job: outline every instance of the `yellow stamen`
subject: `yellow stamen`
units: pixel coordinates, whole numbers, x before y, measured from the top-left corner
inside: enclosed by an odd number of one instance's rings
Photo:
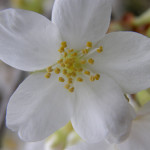
[[[50,78],[51,74],[52,73],[46,73],[45,76],[45,78],[48,78],[46,79]]]
[[[47,72],[52,72],[53,71],[52,66],[48,66],[50,67],[46,68]]]
[[[64,57],[67,57],[68,53],[66,52],[64,52]]]
[[[78,71],[78,72],[82,72],[83,70],[83,68],[79,68]]]
[[[81,60],[80,63],[82,64],[86,64],[86,60]]]
[[[65,67],[65,64],[63,63],[61,63],[61,67]]]
[[[77,52],[75,52],[70,56],[77,56]]]
[[[68,78],[68,83],[71,84],[73,80],[72,78]]]
[[[70,88],[70,84],[66,84],[64,87],[64,88],[69,89]]]
[[[64,52],[64,47],[60,47],[60,49],[58,50],[61,54],[62,53]]]
[[[90,48],[92,47],[92,42],[87,42],[86,46]]]
[[[73,87],[69,89],[69,92],[72,92],[70,93],[74,92],[74,87]]]
[[[74,51],[74,49],[70,49],[69,51],[68,49],[68,53],[70,53]]]
[[[62,43],[61,41],[61,46],[65,48],[67,47],[67,43],[68,42],[64,41]]]
[[[100,76],[100,74],[96,74],[95,77],[96,80],[99,80]]]
[[[103,52],[103,47],[101,45],[97,50],[98,54],[99,53]]]
[[[66,75],[67,74],[67,70],[65,69],[63,69],[63,74]]]
[[[67,73],[67,75],[66,75],[68,78],[71,77],[72,74],[71,73]]]
[[[91,82],[95,81],[95,77],[94,76],[90,76],[90,80]]]
[[[88,49],[85,49],[83,50],[82,51],[83,54],[88,54]]]
[[[79,82],[83,82],[83,79],[80,77],[78,77],[77,80]]]
[[[84,73],[84,74],[89,75],[90,75],[90,71],[87,71],[87,69]]]
[[[59,63],[59,64],[63,62],[63,59],[61,59],[56,62]]]
[[[91,58],[87,61],[91,64],[94,64],[94,59]]]
[[[58,68],[56,68],[55,71],[56,74],[59,74],[60,73],[60,69]]]
[[[74,77],[76,77],[76,72],[74,71],[70,74]]]
[[[66,80],[62,77],[59,77],[59,82],[64,82]]]

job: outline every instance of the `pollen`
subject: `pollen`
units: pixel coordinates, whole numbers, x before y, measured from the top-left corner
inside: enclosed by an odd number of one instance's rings
[[[64,51],[64,47],[60,47],[60,50],[59,48],[58,52],[63,53]]]
[[[62,77],[59,77],[59,82],[64,82],[66,80]]]
[[[83,82],[83,78],[79,77],[77,79],[78,82]]]
[[[91,82],[95,81],[95,76],[90,76],[90,80]]]
[[[101,45],[97,50],[98,54],[99,53],[103,52],[103,47]]]
[[[64,87],[64,88],[69,89],[70,88],[70,84],[66,84]]]
[[[88,70],[84,71],[84,74],[89,75],[90,75],[90,71],[86,71]]]
[[[67,69],[63,69],[63,74],[66,75],[67,73]]]
[[[95,77],[96,80],[99,80],[100,78],[100,74],[96,74]]]
[[[59,74],[60,73],[60,69],[58,68],[56,68],[55,71],[56,74]]]
[[[86,60],[81,60],[80,63],[82,64],[86,64]]]
[[[64,48],[68,47],[67,46],[67,42],[66,41],[62,41],[64,42],[61,42],[61,46]]]
[[[67,57],[68,53],[66,52],[64,52],[64,57]]]
[[[70,56],[77,56],[77,53],[75,52]]]
[[[50,78],[51,74],[52,73],[46,73],[45,76],[45,78],[48,78],[46,79]]]
[[[93,44],[92,46],[92,42],[88,41],[86,44],[85,48],[80,51],[77,49],[72,49],[67,47],[67,43],[68,42],[64,41],[60,43],[60,47],[58,50],[59,54],[60,52],[60,56],[59,60],[56,61],[56,63],[50,66],[45,69],[45,78],[50,78],[53,73],[61,75],[58,77],[58,81],[60,82],[64,82],[64,88],[68,90],[69,92],[73,93],[75,89],[74,84],[76,82],[83,82],[86,80],[83,78],[88,78],[90,83],[95,81],[95,82],[100,79],[100,74],[93,72],[91,64],[93,65],[95,62],[93,58],[89,58],[89,54],[92,54],[90,53],[91,51],[96,52],[92,50]],[[98,53],[100,53],[103,51],[103,47],[101,46],[96,49],[97,54]]]
[[[87,42],[86,45],[88,48],[92,48],[92,42]]]
[[[83,50],[82,51],[83,54],[88,54],[89,50],[88,52],[88,49],[85,49]]]
[[[79,68],[78,71],[78,72],[82,72],[83,70],[83,68]]]
[[[90,58],[88,61],[88,63],[93,64],[94,64],[94,59]]]
[[[69,92],[72,92],[70,93],[74,92],[74,87],[71,87],[69,90]]]
[[[70,49],[69,48],[68,53],[72,53],[74,50],[75,49]]]
[[[52,66],[48,66],[50,67],[46,68],[47,72],[52,72],[53,71]]]

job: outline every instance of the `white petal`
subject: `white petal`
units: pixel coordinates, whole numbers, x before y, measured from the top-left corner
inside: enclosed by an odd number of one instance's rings
[[[142,117],[140,116],[134,121],[132,127],[130,135],[128,139],[121,144],[120,144],[117,146],[121,149],[119,150],[149,150],[150,148],[150,142],[149,138],[150,132],[150,113],[145,113],[145,114],[146,115]],[[147,108],[146,107],[141,109],[145,109],[145,112],[146,112]],[[149,108],[150,110],[150,107]]]
[[[51,77],[53,78],[47,79],[44,77],[44,73],[36,73],[29,76],[18,88],[11,98],[8,105],[7,112],[7,126],[11,129],[17,131],[18,131],[19,135],[23,140],[28,141],[34,141],[41,140],[45,138],[58,129],[66,124],[70,119],[73,111],[72,104],[73,99],[71,94],[67,91],[63,88],[63,84],[56,82],[57,78]]]
[[[0,59],[6,63],[18,69],[24,70],[27,71],[33,71],[43,69],[45,68],[55,61],[56,61],[57,56],[57,52],[56,51],[59,47],[60,41],[60,37],[59,32],[56,26],[46,18],[43,16],[34,12],[16,9],[7,9],[5,10],[0,12]]]
[[[74,128],[79,135],[85,140],[91,142],[97,142],[101,140],[107,135],[113,135],[115,140],[120,140],[128,131],[128,127],[129,127],[131,123],[132,117],[129,111],[129,105],[122,92],[118,85],[110,78],[105,75],[101,74],[101,77],[99,81],[96,81],[92,83],[89,83],[89,81],[84,81],[80,86],[78,85],[75,86],[79,88],[76,88],[77,97],[76,98],[76,102],[75,113],[72,119],[72,123]]]
[[[95,68],[96,70],[100,70],[108,74],[117,81],[120,86],[121,86],[125,93],[134,93],[146,88],[150,87],[150,57],[150,39],[140,34],[132,32],[115,32],[106,35],[99,44],[103,46],[103,50],[104,49],[102,53],[98,55],[99,54],[94,53],[93,57],[95,58]]]
[[[109,1],[105,0],[94,0],[94,3],[93,0],[56,0],[53,10],[52,15],[52,21],[57,25],[59,29],[62,34],[63,40],[67,41],[70,48],[79,49],[84,48],[86,44],[87,40],[88,41],[94,42],[94,44],[100,40],[105,34],[108,29],[111,13],[111,6]]]
[[[109,144],[104,141],[101,142],[92,144],[86,143],[80,143],[74,146],[68,148],[65,150],[116,150],[114,147],[114,145]]]

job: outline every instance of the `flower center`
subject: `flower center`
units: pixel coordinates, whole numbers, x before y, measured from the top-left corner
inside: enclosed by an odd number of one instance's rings
[[[93,58],[89,58],[84,57],[87,56],[89,54],[92,47],[92,42],[87,42],[86,44],[86,48],[81,51],[76,51],[73,49],[71,49],[67,48],[67,42],[63,41],[65,42],[62,42],[59,50],[58,51],[60,54],[60,59],[53,65],[46,68],[47,73],[45,75],[46,78],[50,78],[52,72],[54,72],[56,74],[61,74],[58,78],[59,82],[64,82],[64,88],[68,90],[70,92],[74,92],[75,89],[74,84],[75,81],[79,82],[83,82],[84,81],[83,77],[85,76],[88,77],[91,82],[96,81],[94,80],[99,80],[100,76],[100,74],[96,73],[94,73],[88,69],[88,65],[92,65],[94,64],[94,60]],[[101,53],[103,51],[103,47],[101,46],[97,49],[97,53]]]

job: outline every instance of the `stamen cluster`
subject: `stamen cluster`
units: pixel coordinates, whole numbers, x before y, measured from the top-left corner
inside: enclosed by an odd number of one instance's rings
[[[74,92],[75,88],[74,88],[73,84],[76,80],[78,82],[82,82],[84,81],[83,76],[89,76],[89,80],[92,82],[96,80],[99,80],[100,76],[101,75],[97,73],[95,74],[87,69],[88,68],[87,66],[88,64],[93,65],[94,63],[94,59],[92,58],[85,59],[85,57],[90,51],[92,47],[92,42],[87,42],[86,44],[86,48],[81,51],[76,51],[73,49],[71,49],[67,48],[67,44],[65,41],[61,43],[61,46],[58,51],[60,54],[61,55],[59,60],[58,60],[56,64],[53,65],[46,68],[47,73],[45,75],[46,78],[50,78],[52,72],[54,72],[56,74],[61,74],[58,79],[59,82],[66,82],[64,86],[64,88],[68,90],[70,92]],[[100,53],[103,51],[103,47],[101,45],[97,50],[98,53]]]

